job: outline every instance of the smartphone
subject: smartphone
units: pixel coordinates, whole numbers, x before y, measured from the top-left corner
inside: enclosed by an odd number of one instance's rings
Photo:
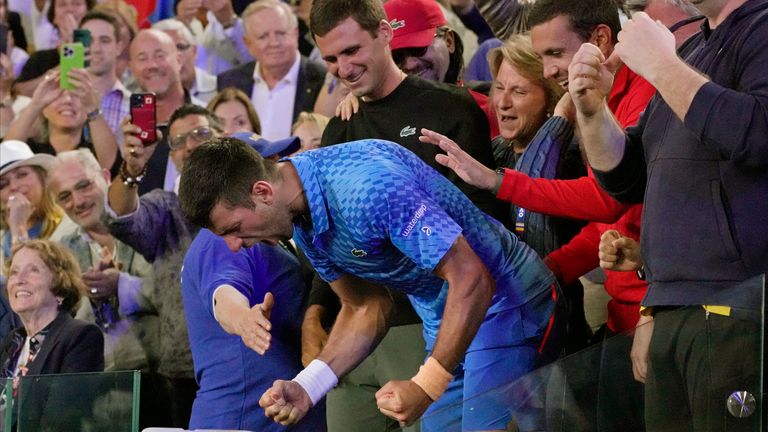
[[[90,48],[92,41],[91,32],[86,29],[75,29],[73,32],[73,42],[77,43],[78,42],[83,44],[85,57],[84,67],[87,68],[90,66]]]
[[[8,36],[9,28],[6,24],[0,23],[0,54],[8,54],[7,50],[8,46]]]
[[[133,93],[130,97],[130,108],[131,122],[141,128],[141,132],[139,133],[139,137],[144,145],[152,144],[157,140],[156,129],[156,97],[154,93]]]
[[[60,88],[70,90],[74,88],[69,79],[68,75],[70,70],[77,68],[84,68],[84,47],[82,43],[67,43],[62,45],[60,52]]]

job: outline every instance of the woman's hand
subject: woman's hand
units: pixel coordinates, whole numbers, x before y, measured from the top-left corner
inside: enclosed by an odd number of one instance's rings
[[[100,98],[93,84],[89,73],[84,69],[71,69],[68,76],[74,88],[71,91],[74,96],[79,99],[83,108],[85,114],[98,110],[100,106]]]
[[[419,141],[439,146],[447,154],[438,154],[435,158],[438,163],[451,169],[463,180],[469,184],[484,190],[491,190],[495,187],[498,176],[495,171],[485,166],[473,158],[458,146],[456,142],[436,132],[426,129],[421,129],[422,136],[419,137]]]
[[[340,118],[342,120],[347,121],[351,119],[351,117],[359,111],[359,100],[353,93],[349,92],[339,103],[336,108],[335,116]]]
[[[22,194],[16,194],[10,196],[7,201],[8,223],[11,233],[15,239],[27,237],[27,229],[29,220],[32,215],[34,210],[29,200]]]
[[[38,114],[51,103],[61,96],[63,92],[59,85],[60,79],[60,72],[57,68],[46,73],[38,87],[35,89],[30,102],[30,107],[34,108]]]

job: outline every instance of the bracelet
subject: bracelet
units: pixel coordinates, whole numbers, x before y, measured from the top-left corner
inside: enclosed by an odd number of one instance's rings
[[[497,177],[496,182],[492,190],[491,191],[495,197],[497,195],[503,183],[503,179],[505,174],[505,169],[503,168],[497,168],[496,171]]]
[[[338,378],[330,367],[324,362],[316,358],[292,380],[300,385],[306,391],[310,398],[313,406],[327,393],[338,384]]]
[[[102,115],[102,112],[100,108],[95,109],[97,110],[92,111],[87,114],[86,122],[89,123],[94,120],[98,117]]]
[[[446,390],[453,377],[451,373],[445,370],[444,368],[437,360],[430,356],[420,368],[417,374],[411,380],[424,390],[432,401],[439,399]]]
[[[144,166],[142,170],[139,174],[135,176],[131,176],[128,172],[127,163],[124,159],[119,168],[118,174],[123,180],[124,185],[130,188],[137,188],[142,181],[146,174],[148,164]]]

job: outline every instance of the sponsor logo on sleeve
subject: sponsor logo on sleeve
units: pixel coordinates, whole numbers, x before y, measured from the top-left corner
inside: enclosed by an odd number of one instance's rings
[[[422,204],[416,211],[411,219],[405,228],[401,233],[401,236],[408,237],[416,226],[419,220],[423,218],[426,213],[427,209],[426,205]],[[423,227],[430,230],[430,235],[432,230],[427,227]]]

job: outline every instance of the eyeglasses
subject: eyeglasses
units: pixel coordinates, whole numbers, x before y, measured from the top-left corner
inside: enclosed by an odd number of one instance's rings
[[[171,150],[176,150],[185,146],[188,138],[193,139],[197,144],[207,141],[213,137],[213,131],[207,126],[203,126],[192,130],[186,133],[180,134],[170,139],[168,143]]]
[[[669,27],[669,32],[674,33],[681,28],[688,25],[702,20],[706,18],[705,17],[700,15],[699,16],[689,17],[691,18],[684,19],[678,22]]]
[[[76,193],[80,194],[85,193],[91,190],[95,183],[94,179],[83,179],[75,184],[74,188],[70,191],[62,191],[56,196],[55,200],[58,205],[63,207],[71,204],[73,198],[73,194]]]
[[[419,58],[425,56],[431,44],[424,47],[413,47],[397,49],[392,51],[392,57],[395,63],[400,66],[404,63],[407,58],[412,57]],[[436,28],[436,32],[433,38],[444,38],[450,30],[444,27]]]

